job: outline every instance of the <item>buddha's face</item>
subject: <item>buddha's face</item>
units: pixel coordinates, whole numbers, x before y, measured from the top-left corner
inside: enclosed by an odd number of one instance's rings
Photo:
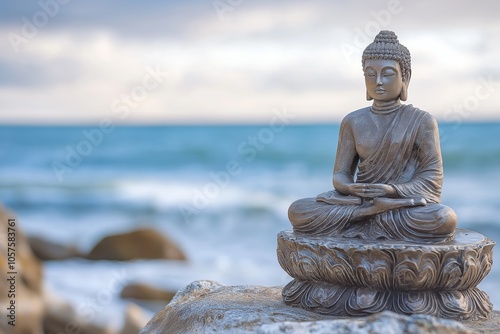
[[[404,84],[399,62],[394,60],[374,59],[366,59],[365,61],[364,70],[365,82],[368,95],[375,100],[380,101],[391,101],[399,98]]]

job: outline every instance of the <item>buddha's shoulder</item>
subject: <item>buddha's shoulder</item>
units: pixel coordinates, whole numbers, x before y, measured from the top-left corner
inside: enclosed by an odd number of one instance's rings
[[[370,112],[370,107],[365,107],[351,112],[344,117],[343,122],[343,123],[347,123],[349,124],[354,122],[358,122],[359,120],[369,116]]]
[[[416,107],[415,108],[412,104],[406,106],[406,108],[409,108],[409,112],[414,113],[418,113],[420,114],[422,119],[421,123],[422,123],[427,126],[437,126],[437,121],[433,115],[426,111]]]

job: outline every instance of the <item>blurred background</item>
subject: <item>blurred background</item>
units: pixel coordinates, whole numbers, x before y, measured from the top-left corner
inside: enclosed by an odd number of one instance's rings
[[[39,1],[1,1],[0,22],[0,122],[0,202],[17,216],[18,227],[45,256],[40,275],[43,293],[70,304],[77,316],[103,327],[121,328],[130,299],[120,297],[125,286],[139,283],[173,293],[196,279],[212,279],[228,285],[284,285],[290,280],[276,261],[276,233],[289,227],[286,208],[295,199],[313,196],[330,188],[340,120],[351,111],[367,106],[360,54],[381,29],[393,30],[412,55],[412,78],[408,102],[432,113],[439,120],[445,172],[442,201],[457,210],[460,227],[476,230],[499,241],[500,207],[500,91],[500,26],[497,1],[439,3],[428,1],[395,0],[385,1],[255,1],[241,0],[147,1],[43,0]],[[108,250],[97,256],[96,246],[102,238],[142,229],[141,242],[126,241],[123,247],[141,252],[152,228],[161,236],[182,256],[161,255],[159,259],[119,261]],[[497,306],[500,302],[500,270],[495,266],[481,285]],[[140,296],[132,295],[148,318],[166,302],[155,304],[137,301]],[[1,243],[5,243],[5,231],[0,231]]]

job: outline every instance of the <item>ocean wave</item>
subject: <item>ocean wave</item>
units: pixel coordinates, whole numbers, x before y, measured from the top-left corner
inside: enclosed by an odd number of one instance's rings
[[[55,128],[33,127],[0,127],[2,138],[0,145],[0,200],[18,215],[19,223],[27,235],[37,235],[65,244],[73,244],[87,252],[103,237],[143,227],[154,228],[177,242],[188,255],[189,263],[181,264],[164,261],[135,261],[124,263],[79,260],[53,261],[46,264],[45,269],[47,287],[63,294],[78,306],[96,296],[113,278],[113,272],[125,269],[131,281],[148,281],[167,288],[178,289],[194,280],[213,279],[225,284],[285,285],[290,279],[281,269],[276,258],[276,233],[291,228],[287,215],[288,206],[298,198],[311,197],[332,188],[331,179],[339,125],[291,126],[276,134],[272,141],[255,149],[255,154],[241,154],[237,148],[243,144],[248,151],[249,137],[257,135],[263,126],[179,127],[119,127],[76,166],[59,181],[52,167],[54,161],[65,162],[67,145],[74,148],[82,139],[83,127]],[[498,173],[500,169],[500,124],[463,124],[459,127],[445,124],[441,126],[445,174],[442,201],[456,211],[459,217],[459,227],[476,230],[496,240],[500,240],[500,177]],[[494,266],[491,273],[483,283],[495,303],[500,303],[494,292],[500,272],[500,267]],[[236,160],[241,171],[227,178],[227,163]],[[113,292],[109,306],[123,307],[117,293]]]

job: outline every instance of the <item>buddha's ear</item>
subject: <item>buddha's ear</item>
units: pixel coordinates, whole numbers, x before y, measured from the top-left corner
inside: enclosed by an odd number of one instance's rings
[[[367,90],[366,93],[366,97],[367,101],[373,100],[373,99],[369,94]]]
[[[407,82],[403,82],[403,86],[399,97],[401,101],[406,101],[408,96],[408,84]]]
[[[405,81],[403,81],[403,86],[400,95],[400,100],[402,101],[406,101],[408,97],[408,88],[410,81],[411,75],[411,71],[410,69],[407,80]]]

